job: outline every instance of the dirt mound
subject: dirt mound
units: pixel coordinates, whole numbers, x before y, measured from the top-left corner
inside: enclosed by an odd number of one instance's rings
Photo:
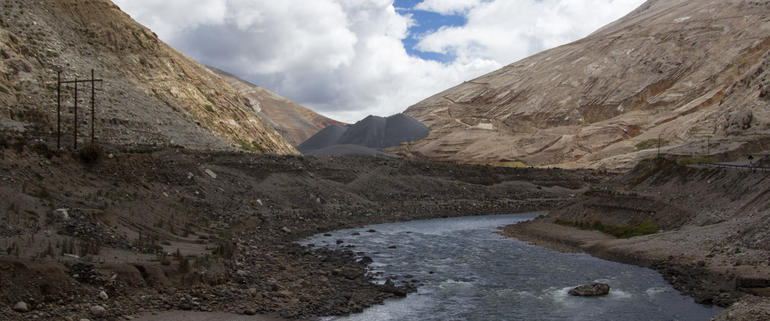
[[[337,144],[344,133],[348,130],[348,126],[340,125],[332,125],[323,129],[299,145],[298,145],[297,149],[304,154],[311,151],[331,146]]]
[[[298,146],[301,153],[308,154],[315,150],[326,148],[335,145],[357,145],[374,149],[379,149],[396,146],[402,143],[416,141],[428,136],[430,129],[418,121],[404,114],[397,114],[389,117],[369,116],[355,124],[325,129]],[[334,148],[326,151],[346,151],[350,148]]]

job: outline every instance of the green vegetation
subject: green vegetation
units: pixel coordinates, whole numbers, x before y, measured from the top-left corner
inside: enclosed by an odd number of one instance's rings
[[[649,139],[641,142],[635,145],[637,151],[650,149],[659,147],[658,146],[659,139]],[[668,143],[666,142],[668,141],[660,139],[660,146],[664,146]]]
[[[627,238],[657,233],[660,229],[650,220],[649,220],[633,225],[623,225],[619,226],[615,225],[605,224],[597,220],[592,222],[580,221],[575,221],[561,220],[557,219],[554,223],[561,225],[569,226],[579,228],[585,230],[594,230],[598,231],[621,238]]]
[[[77,152],[77,157],[85,164],[93,164],[99,161],[103,153],[102,149],[99,145],[93,144],[88,144]]]
[[[690,165],[702,163],[714,163],[718,162],[718,160],[714,158],[710,157],[699,157],[695,158],[681,158],[676,161],[680,165]]]
[[[498,167],[517,168],[526,168],[530,166],[521,161],[506,161],[504,162],[499,162],[489,163],[486,165]]]
[[[213,107],[212,105],[208,104],[207,103],[204,107],[205,110],[211,113],[216,113],[216,112]]]
[[[232,138],[243,150],[255,152],[264,153],[265,149],[254,141],[248,142],[244,140],[237,137]]]

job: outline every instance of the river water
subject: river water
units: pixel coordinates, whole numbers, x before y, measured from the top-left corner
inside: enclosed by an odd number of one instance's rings
[[[419,281],[418,291],[402,299],[388,300],[386,304],[372,307],[359,314],[343,317],[329,317],[322,320],[621,320],[706,320],[722,311],[720,308],[696,304],[693,299],[677,292],[655,270],[603,260],[584,254],[561,253],[495,234],[498,227],[532,219],[541,213],[438,219],[376,225],[333,232],[331,236],[317,235],[301,243],[331,248],[347,248],[373,258],[369,270],[382,283],[387,278],[395,278],[397,283]],[[576,286],[595,281],[604,282],[612,286],[609,296],[595,298],[573,297],[566,292]]]

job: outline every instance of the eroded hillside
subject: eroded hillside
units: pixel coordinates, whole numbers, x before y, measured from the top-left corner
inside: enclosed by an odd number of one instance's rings
[[[691,155],[710,154],[718,158],[735,158],[767,148],[770,135],[770,83],[768,77],[770,42],[770,2],[741,0],[667,1],[650,0],[630,14],[583,39],[530,57],[431,97],[409,108],[405,113],[427,124],[432,130],[431,136],[413,149],[431,159],[477,162],[520,160],[532,165],[588,166],[626,167],[656,153],[659,139],[664,153]]]
[[[95,120],[97,140],[122,145],[175,145],[198,149],[243,149],[263,152],[296,153],[295,149],[253,112],[248,100],[208,69],[160,41],[152,31],[138,24],[109,0],[84,1],[66,0],[3,0],[0,26],[0,123],[4,131],[15,132],[22,136],[51,138],[56,130],[56,88],[57,70],[68,80],[90,78],[90,70],[95,69],[97,78],[105,79],[103,85],[97,84],[96,97],[97,110]],[[63,89],[63,132],[72,134],[74,118],[74,90],[69,87]],[[82,138],[90,133],[90,108],[82,108],[78,112]],[[78,100],[81,107],[90,105],[90,85],[81,84]]]
[[[234,88],[238,90],[243,96],[250,100],[250,104],[254,110],[295,147],[328,126],[333,125],[341,125],[345,123],[328,118],[290,100],[214,67],[208,67],[219,75]]]

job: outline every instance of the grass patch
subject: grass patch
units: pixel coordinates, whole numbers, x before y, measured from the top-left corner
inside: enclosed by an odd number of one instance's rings
[[[561,225],[579,228],[585,230],[595,230],[620,238],[627,238],[657,233],[659,229],[651,220],[647,220],[641,223],[633,225],[619,225],[604,224],[600,221],[597,220],[592,222],[580,221],[575,221],[561,220],[557,219],[554,223]]]
[[[525,163],[521,161],[507,161],[503,162],[499,162],[487,163],[487,165],[496,167],[517,168],[527,168],[530,166]]]
[[[98,162],[102,157],[103,153],[103,149],[98,145],[94,144],[88,144],[77,152],[77,156],[81,161],[82,163],[87,164],[94,164]]]
[[[710,157],[697,157],[693,158],[681,158],[676,161],[680,165],[690,165],[702,163],[714,163],[718,162],[718,160],[714,158]]]
[[[248,142],[244,140],[237,137],[232,138],[243,150],[248,151],[263,153],[265,152],[265,149],[261,146],[255,142],[253,141]]]
[[[650,149],[657,148],[659,140],[657,139],[647,139],[635,145],[637,151],[646,150]],[[662,147],[666,145],[668,141],[660,139],[660,146]]]

